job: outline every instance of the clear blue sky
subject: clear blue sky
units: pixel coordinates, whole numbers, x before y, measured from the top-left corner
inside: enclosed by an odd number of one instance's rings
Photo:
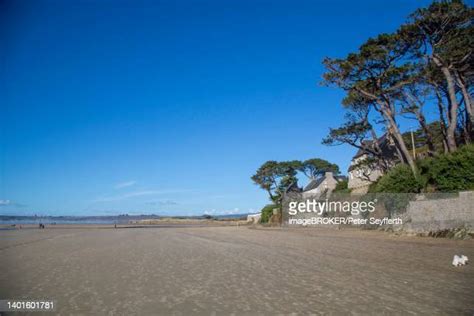
[[[0,182],[0,214],[98,215],[155,213],[164,214],[243,213],[260,209],[267,201],[267,194],[251,183],[250,176],[266,160],[304,159],[319,157],[335,162],[345,171],[354,152],[351,147],[327,147],[319,144],[330,128],[342,122],[341,93],[335,89],[318,86],[323,70],[321,62],[325,56],[342,57],[356,48],[370,36],[395,30],[417,6],[427,5],[427,1],[154,1],[2,1],[1,57],[5,64],[0,70],[1,93]]]

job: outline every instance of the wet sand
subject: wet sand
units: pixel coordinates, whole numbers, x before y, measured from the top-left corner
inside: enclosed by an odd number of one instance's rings
[[[350,230],[298,229],[253,229],[246,227],[178,227],[115,229],[101,227],[68,229],[59,227],[52,229],[31,229],[0,231],[0,299],[51,299],[57,301],[57,312],[64,314],[132,314],[139,315],[240,314],[312,313],[397,314],[474,314],[474,241],[465,241],[412,237],[398,237],[378,232]],[[465,254],[472,260],[470,265],[458,268],[451,266],[453,254]]]

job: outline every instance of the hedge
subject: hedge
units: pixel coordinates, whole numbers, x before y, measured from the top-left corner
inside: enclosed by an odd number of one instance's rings
[[[273,213],[274,208],[278,208],[278,205],[272,204],[268,204],[270,205],[266,205],[261,211],[261,217],[260,222],[263,223],[268,223],[269,220]]]
[[[445,154],[441,154],[433,158],[424,159],[417,162],[419,174],[417,178],[414,177],[408,165],[401,164],[396,166],[378,180],[371,188],[370,192],[387,193],[408,193],[431,192],[456,192],[466,190],[474,190],[474,145],[467,145],[460,148],[456,152]]]
[[[419,164],[419,168],[425,182],[425,189],[429,191],[450,192],[454,192],[474,189],[474,145],[467,145],[462,147],[453,153],[440,155],[434,158],[422,160]]]

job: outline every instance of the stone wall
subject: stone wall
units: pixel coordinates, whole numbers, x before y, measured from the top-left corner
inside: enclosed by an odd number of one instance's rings
[[[418,196],[417,200],[409,202],[405,216],[408,221],[404,223],[404,230],[420,233],[430,232],[434,232],[466,226],[470,226],[471,232],[474,228],[474,191],[468,191],[464,192],[460,192],[458,196],[453,196],[444,198],[428,199],[422,195]]]

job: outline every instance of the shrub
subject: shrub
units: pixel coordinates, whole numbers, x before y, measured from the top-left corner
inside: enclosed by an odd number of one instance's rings
[[[424,188],[420,177],[416,178],[414,177],[411,169],[408,165],[400,164],[391,169],[388,173],[381,177],[369,190],[374,193],[378,193],[377,198],[384,206],[390,217],[397,213],[402,213],[406,211],[406,208],[409,202],[413,197],[413,193],[418,193]]]
[[[417,193],[421,191],[423,187],[423,183],[421,179],[415,178],[409,166],[404,164],[400,164],[391,169],[389,172],[380,178],[375,187],[375,192],[380,193],[380,192],[391,193]]]
[[[380,178],[370,184],[368,189],[368,193],[377,193],[377,186],[380,179]]]
[[[278,205],[272,204],[268,204],[270,205],[266,205],[261,211],[261,218],[260,222],[263,223],[268,223],[269,220],[273,213],[273,209],[278,208]]]
[[[433,158],[429,158],[418,161],[418,165],[420,176],[416,179],[413,175],[409,166],[401,164],[396,166],[383,176],[375,183],[371,185],[369,192],[382,193],[418,193],[422,191],[429,192],[437,191],[440,192],[456,192],[464,190],[474,190],[474,145],[465,145],[453,153],[441,154]]]
[[[348,193],[351,191],[348,188],[348,180],[342,180],[337,183],[335,188],[334,191],[335,192]]]
[[[474,145],[466,145],[452,153],[440,155],[434,158],[422,160],[419,164],[420,171],[423,176],[430,191],[451,192],[455,192],[465,190],[470,190],[474,189]]]

